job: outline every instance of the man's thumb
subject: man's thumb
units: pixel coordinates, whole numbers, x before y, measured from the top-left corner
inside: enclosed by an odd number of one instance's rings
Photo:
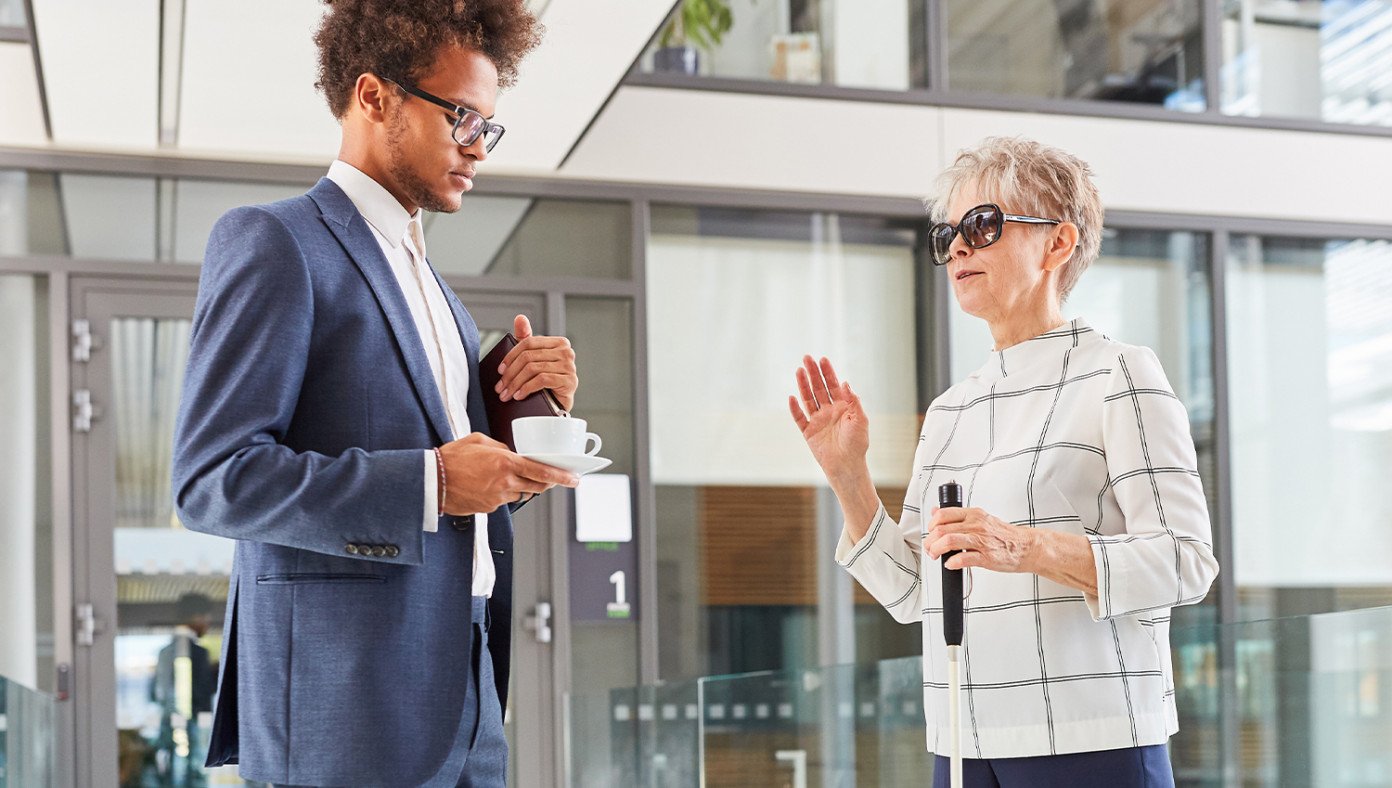
[[[515,317],[514,324],[514,336],[519,340],[532,336],[532,330],[529,319],[524,315],[520,314]]]

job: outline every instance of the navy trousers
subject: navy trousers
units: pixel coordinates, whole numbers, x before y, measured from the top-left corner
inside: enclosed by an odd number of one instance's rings
[[[494,666],[487,648],[487,598],[473,597],[472,604],[473,643],[464,714],[450,755],[437,773],[426,785],[432,788],[505,788],[508,768],[508,744],[504,735],[502,713],[495,687]],[[289,786],[279,786],[279,788],[300,788]]]
[[[487,598],[475,596],[472,600],[473,641],[467,694],[465,701],[465,716],[460,726],[452,753],[430,784],[463,788],[505,788],[507,779],[508,744],[504,735],[502,713],[495,687],[494,665],[487,648]]]
[[[1173,788],[1174,780],[1166,745],[1150,746],[1048,756],[990,759],[963,758],[963,784],[964,788],[1128,788]],[[949,758],[939,755],[935,758],[933,788],[949,788]]]

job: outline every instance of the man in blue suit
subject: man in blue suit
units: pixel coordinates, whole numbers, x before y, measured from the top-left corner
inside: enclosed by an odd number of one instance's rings
[[[519,61],[539,41],[539,26],[519,0],[334,0],[318,32],[319,86],[344,129],[338,161],[308,194],[283,202],[237,209],[222,217],[211,234],[201,279],[175,447],[174,487],[178,512],[187,528],[238,539],[225,621],[224,652],[208,765],[239,763],[244,778],[280,784],[327,786],[502,786],[506,780],[507,746],[501,730],[508,675],[513,540],[509,509],[554,485],[575,486],[574,474],[520,457],[489,437],[479,382],[479,334],[471,316],[428,263],[421,226],[422,210],[453,212],[503,129],[490,121],[498,90],[514,80]],[[577,387],[573,350],[564,338],[532,336],[525,316],[514,325],[521,342],[505,361],[499,396],[520,398],[549,387],[568,410]]]

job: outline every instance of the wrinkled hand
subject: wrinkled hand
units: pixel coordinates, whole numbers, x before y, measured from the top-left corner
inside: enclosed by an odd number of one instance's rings
[[[929,524],[930,529],[922,541],[930,559],[936,560],[945,553],[957,550],[963,551],[947,560],[944,566],[948,569],[978,567],[1001,572],[1024,572],[1035,571],[1030,564],[1038,534],[1034,529],[1016,526],[1004,521],[978,508],[934,508]]]
[[[520,400],[543,389],[550,389],[565,410],[571,410],[578,387],[578,377],[575,364],[576,356],[567,337],[534,336],[528,318],[523,315],[517,315],[514,322],[514,333],[519,343],[506,355],[499,367],[500,380],[495,389],[502,400]]]
[[[860,400],[847,383],[839,381],[830,360],[822,358],[819,365],[809,356],[805,356],[802,368],[798,369],[795,376],[801,400],[794,396],[789,396],[789,405],[792,416],[814,457],[829,480],[847,479],[863,471],[869,446],[868,418]]]
[[[506,445],[479,433],[474,433],[440,447],[440,456],[444,462],[447,487],[444,491],[444,513],[452,515],[466,515],[491,512],[500,507],[521,500],[524,494],[535,495],[559,485],[574,488],[580,480],[571,472],[522,457],[509,450]]]

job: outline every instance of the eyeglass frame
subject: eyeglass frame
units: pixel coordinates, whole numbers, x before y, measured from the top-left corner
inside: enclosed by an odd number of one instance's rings
[[[1005,222],[1013,222],[1037,225],[1062,225],[1064,220],[1006,213],[996,203],[984,203],[966,210],[956,225],[945,222],[937,222],[930,226],[929,231],[930,260],[934,266],[944,266],[951,262],[950,251],[945,260],[939,261],[932,249],[932,238],[937,228],[945,226],[952,229],[953,233],[947,244],[949,251],[953,239],[960,235],[963,241],[969,248],[980,249],[988,247],[999,241],[1002,236]],[[984,208],[994,209],[1002,218],[1001,227],[996,238],[979,246],[972,244],[960,230],[960,226],[970,214]]]
[[[494,123],[477,111],[469,108],[457,105],[418,88],[386,77],[380,77],[410,95],[436,105],[456,116],[450,135],[453,140],[462,147],[469,147],[476,143],[480,137],[485,137],[490,132],[496,129],[498,133],[491,143],[485,143],[485,152],[491,152],[504,135],[505,127],[500,124]],[[478,132],[467,142],[461,141],[457,135],[459,128],[469,115],[477,115],[482,123]]]

